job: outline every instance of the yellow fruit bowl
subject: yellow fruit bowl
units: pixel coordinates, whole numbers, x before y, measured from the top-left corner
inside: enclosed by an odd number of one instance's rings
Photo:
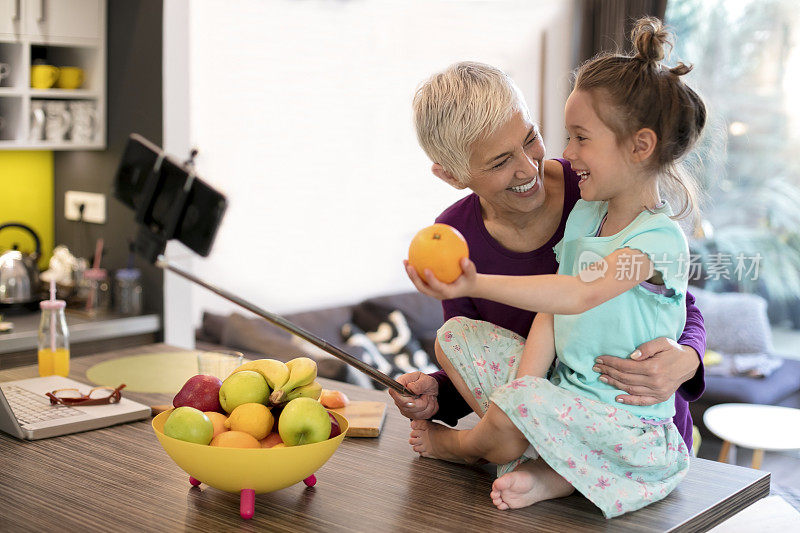
[[[191,477],[190,482],[194,485],[202,483],[223,491],[241,494],[241,514],[243,518],[251,518],[254,504],[254,494],[276,491],[302,481],[311,486],[315,481],[308,480],[333,454],[343,440],[349,426],[347,419],[338,413],[332,413],[338,422],[341,430],[340,435],[322,442],[291,447],[252,449],[209,446],[179,440],[165,435],[163,431],[164,425],[172,410],[157,415],[152,422],[152,427],[161,445],[173,461]]]

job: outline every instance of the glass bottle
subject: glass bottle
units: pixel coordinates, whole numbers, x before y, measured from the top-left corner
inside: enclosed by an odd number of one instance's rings
[[[65,301],[52,299],[40,302],[41,312],[41,317],[38,334],[38,370],[40,376],[58,375],[66,377],[69,373],[69,362],[70,358],[69,341],[69,335],[64,310],[66,306]]]
[[[84,279],[88,289],[87,296],[86,310],[91,313],[104,312],[108,310],[111,296],[110,285],[106,269],[100,268],[89,268],[84,273]]]
[[[135,268],[125,268],[117,271],[115,276],[114,299],[117,313],[124,315],[137,315],[141,314],[142,308],[142,285],[140,279],[140,271]]]

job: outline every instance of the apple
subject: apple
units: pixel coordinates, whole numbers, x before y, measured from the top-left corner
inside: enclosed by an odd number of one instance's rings
[[[331,422],[326,409],[316,400],[306,397],[301,397],[292,400],[285,405],[279,419],[278,430],[283,442],[288,446],[293,446],[320,442],[328,439],[331,432]]]
[[[223,381],[218,394],[221,406],[226,412],[230,413],[238,406],[247,403],[258,403],[265,404],[270,392],[269,388],[265,379],[260,373],[253,371],[242,371],[230,375]]]
[[[173,399],[173,406],[177,408],[185,406],[193,407],[201,411],[216,411],[218,412],[222,410],[219,398],[219,393],[222,382],[220,379],[214,376],[201,374],[190,377]]]
[[[212,441],[214,431],[213,422],[202,412],[195,408],[187,406],[182,406],[173,410],[164,425],[164,433],[168,436],[177,439],[198,444],[207,445]]]
[[[331,421],[331,429],[330,434],[328,438],[333,438],[341,434],[341,429],[339,424],[332,413],[329,410],[328,414]]]

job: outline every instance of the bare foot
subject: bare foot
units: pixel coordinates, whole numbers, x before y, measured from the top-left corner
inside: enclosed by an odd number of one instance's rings
[[[529,460],[519,465],[515,470],[504,475],[494,481],[490,495],[495,506],[501,510],[520,508],[528,506],[541,501],[566,496],[572,493],[574,489],[568,482],[554,471],[541,459]]]
[[[409,440],[413,450],[425,457],[435,458],[457,463],[468,464],[477,462],[478,458],[464,457],[458,437],[459,430],[451,429],[443,425],[425,420],[413,420],[410,424],[412,429]]]

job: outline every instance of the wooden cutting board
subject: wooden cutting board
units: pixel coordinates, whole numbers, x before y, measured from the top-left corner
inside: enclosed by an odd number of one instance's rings
[[[375,401],[351,401],[350,404],[341,408],[331,410],[343,415],[349,421],[349,429],[346,437],[375,437],[379,436],[386,414],[386,403]]]

